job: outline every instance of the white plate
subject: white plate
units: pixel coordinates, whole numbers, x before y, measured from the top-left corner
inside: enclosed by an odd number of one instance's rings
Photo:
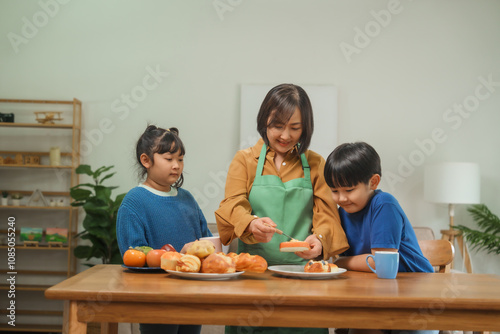
[[[244,273],[244,271],[240,271],[233,273],[218,274],[216,273],[202,273],[182,272],[170,270],[166,270],[168,273],[174,276],[190,279],[201,280],[225,280],[229,279],[234,278]]]
[[[159,271],[163,271],[161,267],[132,267],[124,265],[121,266],[123,267],[133,271],[153,271],[151,272]]]
[[[346,269],[342,268],[338,268],[337,272],[312,273],[308,272],[304,272],[304,265],[275,265],[273,266],[269,266],[268,269],[273,272],[283,276],[300,278],[305,279],[324,279],[331,278],[335,276],[339,275],[347,271]]]

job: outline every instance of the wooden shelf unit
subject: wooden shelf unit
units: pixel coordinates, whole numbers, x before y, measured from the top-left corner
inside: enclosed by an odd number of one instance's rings
[[[77,98],[68,101],[48,100],[34,100],[0,99],[0,112],[8,112],[9,104],[16,104],[16,110],[21,109],[21,113],[37,111],[36,107],[51,105],[62,105],[66,123],[45,124],[33,122],[22,122],[16,123],[0,122],[0,128],[11,129],[27,129],[35,135],[41,131],[36,129],[56,131],[71,131],[71,143],[67,135],[62,141],[60,146],[71,147],[71,152],[61,152],[61,157],[66,159],[66,165],[55,166],[44,164],[0,164],[0,189],[13,193],[20,193],[26,197],[30,196],[37,187],[36,184],[24,185],[19,188],[28,189],[34,187],[31,191],[27,190],[5,189],[2,183],[2,170],[19,176],[19,182],[23,181],[23,173],[35,174],[45,170],[65,170],[64,177],[69,178],[70,188],[79,183],[79,177],[75,170],[80,163],[80,151],[82,104]],[[75,274],[76,270],[76,262],[73,255],[75,244],[74,237],[77,233],[78,209],[67,204],[71,201],[68,188],[63,191],[47,191],[41,190],[44,196],[50,196],[61,197],[65,199],[65,206],[28,206],[24,205],[16,206],[10,204],[6,206],[0,206],[0,214],[14,215],[32,215],[49,214],[64,215],[65,224],[58,223],[68,229],[68,242],[60,246],[50,246],[46,243],[40,243],[37,247],[24,245],[18,241],[15,247],[16,255],[28,253],[35,254],[30,251],[36,250],[38,254],[57,254],[49,251],[66,252],[66,270],[62,270],[62,263],[56,269],[50,270],[50,263],[46,270],[32,270],[27,268],[11,270],[6,269],[6,263],[0,266],[0,275],[6,275],[11,272],[16,272],[16,277],[23,276],[37,277],[48,276],[61,281]],[[12,327],[5,323],[0,323],[0,332],[62,332],[62,323],[51,325],[32,323],[22,323],[16,319],[16,326]],[[48,302],[42,292],[52,285],[34,284],[16,284],[16,291],[25,291],[29,294],[34,293],[33,297],[41,304]],[[35,155],[47,159],[48,152],[31,151],[29,146],[26,151],[14,151],[1,145],[2,137],[6,136],[16,130],[4,131],[0,135],[0,156]],[[16,308],[16,314],[26,316],[54,316],[61,317],[63,311],[55,311],[27,309],[22,309]],[[29,223],[26,219],[18,219],[16,226],[16,239],[18,240],[20,228],[25,227],[39,226],[44,228],[51,227],[50,222],[42,220]],[[0,254],[6,254],[7,244],[0,244]],[[3,282],[0,286],[0,291],[9,289],[8,285]],[[2,226],[1,234],[7,233],[7,229]],[[33,256],[31,261],[36,261],[40,256]]]

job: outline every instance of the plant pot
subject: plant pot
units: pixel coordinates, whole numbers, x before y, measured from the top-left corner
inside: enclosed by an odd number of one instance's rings
[[[20,206],[20,204],[21,200],[19,199],[12,199],[12,205],[15,206]]]
[[[7,206],[8,204],[8,198],[6,198],[2,197],[1,200],[1,205],[3,206]]]

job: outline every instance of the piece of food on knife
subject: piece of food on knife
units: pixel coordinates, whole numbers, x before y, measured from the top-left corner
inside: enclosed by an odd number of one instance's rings
[[[310,244],[304,241],[300,241],[293,239],[291,241],[285,242],[280,243],[280,251],[283,252],[299,252],[303,251],[310,250]]]

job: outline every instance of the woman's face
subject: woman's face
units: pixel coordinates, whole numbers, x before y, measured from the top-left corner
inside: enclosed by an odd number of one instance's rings
[[[269,146],[277,152],[277,154],[285,155],[299,142],[302,132],[301,111],[297,108],[294,113],[286,124],[282,124],[276,123],[271,126],[267,126],[267,135],[269,142]],[[268,121],[269,124],[271,116]]]

